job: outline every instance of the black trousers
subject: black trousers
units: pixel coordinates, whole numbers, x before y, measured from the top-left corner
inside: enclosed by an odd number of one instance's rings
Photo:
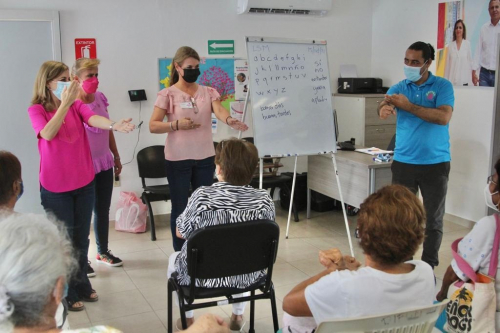
[[[427,165],[422,165],[408,164],[395,161],[391,165],[392,175],[392,183],[405,186],[411,190],[415,194],[420,190],[422,197],[427,219],[426,224],[425,238],[423,248],[422,260],[426,262],[433,267],[438,266],[439,262],[438,255],[442,239],[443,231],[443,218],[445,211],[445,203],[450,167],[450,162]]]

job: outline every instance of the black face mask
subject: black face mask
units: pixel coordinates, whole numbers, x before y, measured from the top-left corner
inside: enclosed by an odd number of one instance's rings
[[[182,70],[184,70],[184,76],[182,76],[185,81],[189,83],[194,83],[197,79],[200,74],[200,72],[199,68],[191,69],[186,69],[188,68]]]

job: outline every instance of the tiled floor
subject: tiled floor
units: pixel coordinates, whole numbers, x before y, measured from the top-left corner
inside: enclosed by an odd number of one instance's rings
[[[95,239],[92,232],[89,257],[97,274],[91,281],[100,298],[97,303],[86,303],[86,311],[69,313],[69,322],[72,328],[86,327],[105,324],[122,330],[127,333],[144,333],[166,332],[167,318],[167,281],[166,274],[169,254],[173,253],[170,230],[167,226],[169,215],[156,217],[157,233],[157,241],[151,242],[149,232],[142,234],[131,234],[110,230],[110,239],[109,248],[124,261],[123,267],[113,268],[97,264],[94,258],[96,253]],[[300,215],[300,222],[291,222],[288,240],[285,236],[287,219],[287,211],[277,207],[277,222],[281,228],[278,256],[273,275],[277,298],[278,314],[281,324],[282,310],[282,299],[296,284],[320,272],[322,268],[317,259],[319,250],[334,247],[340,248],[343,253],[349,254],[349,246],[342,211],[319,213],[313,211],[311,219],[307,220],[303,211]],[[441,263],[435,270],[439,289],[442,277],[451,260],[450,246],[452,241],[466,234],[468,229],[445,220],[443,243],[439,254]],[[273,332],[270,306],[269,301],[257,301],[256,306],[256,332]],[[205,312],[211,312],[227,319],[231,313],[231,305],[195,311],[195,317]],[[353,236],[357,217],[349,217],[351,232],[356,257],[363,263],[363,255]],[[174,323],[179,316],[178,309],[174,308]],[[417,254],[416,258],[420,258],[421,250]],[[249,305],[246,310],[248,319]]]

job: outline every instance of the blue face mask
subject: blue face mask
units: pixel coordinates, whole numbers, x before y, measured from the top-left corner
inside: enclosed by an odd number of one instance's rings
[[[56,90],[53,90],[53,94],[60,100],[61,100],[61,97],[64,87],[68,87],[66,88],[68,89],[71,83],[71,82],[58,81]]]
[[[17,200],[19,200],[23,194],[24,192],[24,186],[22,181],[19,181],[20,185],[20,192],[17,196]]]
[[[421,74],[420,75],[420,71],[422,68],[428,62],[426,61],[423,65],[422,67],[413,67],[405,65],[404,66],[404,73],[407,79],[413,82],[419,81],[425,72]]]

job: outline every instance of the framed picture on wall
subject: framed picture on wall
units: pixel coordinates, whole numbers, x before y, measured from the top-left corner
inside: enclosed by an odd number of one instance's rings
[[[480,0],[465,0],[461,1],[443,2],[438,4],[438,23],[436,57],[436,75],[444,77],[451,81],[454,86],[482,86],[491,87],[495,86],[497,35],[500,28],[498,24],[500,19],[500,1]]]

